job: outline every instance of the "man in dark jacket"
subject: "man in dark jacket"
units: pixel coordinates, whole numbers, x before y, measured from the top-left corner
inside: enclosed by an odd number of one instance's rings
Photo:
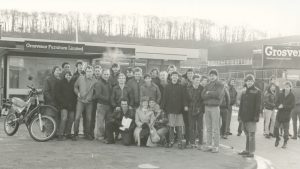
[[[292,86],[292,83],[288,81],[284,83],[284,89],[280,93],[277,101],[278,109],[275,125],[274,134],[276,138],[275,144],[276,148],[279,144],[280,138],[279,133],[279,129],[282,125],[283,126],[284,134],[284,143],[282,147],[282,148],[286,148],[287,146],[287,142],[289,138],[289,125],[291,114],[292,109],[294,108],[295,102],[295,97],[291,90]]]
[[[299,125],[298,132],[297,131],[297,124],[298,118],[300,122],[300,83],[299,79],[296,83],[296,85],[293,89],[293,91],[292,91],[295,97],[295,107],[293,108],[291,116],[292,116],[293,126],[293,134],[294,134],[292,138],[293,139],[297,139],[297,135],[300,139],[300,127]]]
[[[94,100],[98,101],[97,102],[96,119],[97,119],[96,130],[95,132],[96,134],[95,138],[99,140],[103,140],[105,135],[105,118],[110,112],[111,114],[111,108],[110,99],[111,93],[112,91],[111,86],[108,80],[110,75],[110,71],[107,69],[106,69],[102,71],[102,77],[96,83],[94,89]]]
[[[144,82],[142,78],[142,69],[138,67],[134,69],[134,78],[130,80],[126,83],[128,87],[130,87],[133,93],[133,100],[134,98],[133,103],[134,103],[133,108],[135,109],[139,107],[140,101],[140,88],[141,86]]]
[[[120,73],[120,68],[119,64],[115,63],[113,64],[112,65],[110,71],[111,71],[109,81],[110,85],[111,83],[112,88],[113,88],[118,85],[118,77]]]
[[[201,78],[199,75],[194,75],[192,79],[192,85],[187,88],[188,100],[188,113],[189,133],[189,141],[191,145],[192,148],[197,147],[201,148],[203,141],[203,120],[204,108],[203,101],[201,95],[203,88],[200,84]],[[197,137],[197,135],[198,137],[198,144],[197,146],[195,141]]]
[[[175,136],[174,135],[174,129],[176,129],[177,138],[179,143],[178,145],[180,149],[184,143],[183,137],[184,131],[184,127],[183,114],[182,116],[183,111],[188,111],[188,106],[185,93],[186,90],[184,88],[178,81],[179,77],[178,71],[177,73],[176,71],[171,73],[171,83],[170,83],[166,86],[164,90],[164,94],[162,102],[162,109],[168,114],[169,124],[169,142],[168,147],[172,147],[174,143]]]
[[[264,134],[266,138],[270,138],[274,134],[274,130],[276,114],[276,86],[275,84],[271,84],[264,94],[264,127]]]
[[[224,92],[222,100],[220,107],[220,113],[222,121],[221,129],[220,130],[221,136],[223,139],[227,139],[226,127],[228,122],[227,119],[229,113],[230,105],[230,95],[228,89],[228,87],[225,81],[223,81],[224,88],[223,92]]]
[[[149,74],[145,74],[144,77],[144,81],[145,83],[141,85],[140,90],[140,98],[145,97],[152,98],[154,99],[156,103],[160,103],[161,99],[161,95],[160,91],[158,87],[155,83],[153,83],[151,78]]]
[[[46,105],[50,105],[56,108],[58,108],[58,103],[56,99],[55,93],[55,89],[60,80],[61,68],[58,66],[54,66],[54,67],[50,76],[46,79],[43,90],[44,101]],[[45,114],[47,114],[53,117],[57,120],[57,121],[59,125],[59,119],[60,119],[57,113],[49,109],[49,111]]]
[[[232,114],[232,108],[235,103],[236,105],[237,93],[237,92],[235,88],[235,79],[231,79],[233,78],[229,79],[228,86],[229,89],[228,89],[230,97],[230,105],[229,110],[227,115],[226,126],[226,134],[228,135],[232,135],[232,133],[230,131],[230,126]]]
[[[115,110],[113,113],[109,114],[108,113],[106,131],[107,138],[106,143],[109,144],[114,144],[115,142],[114,135],[114,131],[117,135],[120,131],[121,133],[122,139],[124,145],[128,146],[132,144],[133,142],[133,134],[135,127],[134,119],[135,115],[135,112],[131,109],[130,109],[128,105],[128,101],[126,99],[122,99],[121,102],[120,108],[119,110]],[[123,118],[127,118],[131,119],[131,123],[128,128],[122,128],[122,121]],[[122,129],[123,130],[120,130],[120,126]]]
[[[221,103],[224,92],[223,93],[224,87],[224,85],[218,79],[218,74],[217,70],[213,69],[209,72],[210,83],[205,86],[203,91],[202,94],[202,99],[204,100],[205,108],[205,114],[207,133],[207,145],[204,149],[204,151],[211,151],[218,154],[219,150],[220,130],[220,126],[219,122],[220,118],[220,109],[219,107]]]
[[[121,100],[124,99],[128,101],[128,105],[132,108],[134,103],[134,100],[133,93],[130,87],[129,87],[125,84],[126,80],[126,76],[122,73],[120,73],[118,77],[118,85],[112,88],[111,102],[112,108],[115,109],[120,110],[120,108]]]
[[[72,80],[71,81],[72,75],[70,71],[66,71],[65,73],[65,77],[57,84],[56,89],[56,98],[60,112],[60,124],[58,130],[58,140],[60,141],[64,139],[64,133],[68,139],[72,138],[71,135],[71,131],[74,120],[76,103],[76,95],[74,91],[74,84]]]
[[[150,73],[152,80],[153,84],[154,83],[161,89],[161,85],[160,87],[161,83],[161,81],[159,77],[159,69],[157,68],[155,68],[151,70]],[[161,92],[163,91],[159,91]]]
[[[255,145],[255,140],[256,124],[259,120],[259,117],[261,109],[261,91],[257,88],[254,85],[255,79],[253,75],[252,74],[248,74],[245,78],[246,90],[242,92],[241,99],[239,109],[238,119],[242,122],[242,124],[246,137],[246,149],[243,151],[239,153],[239,155],[243,155],[244,157],[248,157],[252,158],[254,157]]]

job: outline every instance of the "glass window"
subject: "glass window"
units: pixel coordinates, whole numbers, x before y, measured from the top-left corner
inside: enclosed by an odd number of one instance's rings
[[[74,73],[75,69],[75,64],[78,59],[62,58],[55,58],[37,57],[33,57],[13,56],[9,56],[8,62],[9,68],[9,88],[14,89],[27,89],[27,85],[32,85],[37,88],[43,88],[44,82],[46,78],[50,75],[53,67],[55,66],[59,66],[61,67],[62,62],[67,62],[71,64],[71,69]],[[29,76],[33,77],[33,81],[29,81],[28,78]],[[83,60],[85,65],[89,62],[87,60]]]

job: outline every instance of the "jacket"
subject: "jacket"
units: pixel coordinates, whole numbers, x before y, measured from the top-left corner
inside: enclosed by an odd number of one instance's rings
[[[109,81],[105,81],[103,78],[99,78],[101,79],[99,80],[95,83],[94,90],[94,98],[99,104],[110,105],[111,105],[111,99],[110,99],[111,97],[112,89],[110,84]]]
[[[193,115],[197,115],[201,113],[204,113],[204,109],[203,100],[201,96],[202,90],[203,92],[203,88],[200,84],[199,86],[196,90],[193,85],[189,85],[187,89],[188,102],[189,112]]]
[[[56,94],[55,94],[57,102],[58,102],[58,107],[61,109],[66,109],[69,111],[74,111],[76,106],[77,97],[73,89],[74,89],[74,81],[71,80],[69,83],[66,79],[63,79],[59,81],[56,87],[56,91],[55,89]]]
[[[238,116],[239,119],[243,122],[258,122],[259,120],[259,116],[261,109],[261,91],[253,85],[252,87],[248,88],[244,91],[242,92],[239,109]]]
[[[111,113],[107,114],[106,121],[109,122],[115,122],[118,126],[118,127],[122,126],[122,121],[123,117],[129,118],[133,120],[132,121],[130,125],[129,130],[134,130],[135,126],[135,114],[133,110],[131,109],[129,109],[125,112],[124,112],[121,107],[121,110],[115,110]]]
[[[44,100],[45,104],[50,105],[57,107],[58,105],[56,98],[58,98],[54,95],[56,94],[55,90],[56,86],[59,82],[59,79],[58,79],[52,75],[48,77],[47,77],[44,85],[43,92]]]
[[[138,108],[137,110],[136,108],[135,118],[135,122],[137,126],[137,127],[141,128],[144,123],[149,124],[147,125],[153,124],[155,119],[153,111],[149,110],[147,110],[145,111],[140,108]]]
[[[237,99],[237,92],[235,88],[233,87],[235,86],[228,85],[229,87],[228,92],[229,90],[230,100],[230,106],[234,105],[235,103],[236,105]]]
[[[224,94],[223,89],[224,91],[224,86],[220,81],[216,80],[211,82],[207,85],[205,86],[203,91],[202,93],[202,97],[204,101],[204,104],[208,106],[220,106],[222,99],[222,98]]]
[[[111,105],[114,107],[112,108],[119,107],[121,102],[121,101],[123,98],[127,100],[129,106],[133,106],[133,93],[131,89],[126,85],[124,86],[123,90],[121,89],[119,85],[115,86],[112,90],[111,99]]]
[[[140,103],[140,88],[142,84],[143,86],[143,82],[144,83],[142,79],[137,82],[134,78],[130,80],[126,83],[128,87],[130,87],[133,93],[133,105],[134,107],[138,107]]]
[[[222,100],[220,107],[221,108],[225,109],[229,109],[231,105],[230,106],[231,101],[230,103],[231,99],[230,101],[230,95],[228,89],[224,88],[223,92],[224,92]]]
[[[279,106],[281,103],[283,106],[283,108],[280,108],[278,106],[278,111],[277,113],[276,120],[279,122],[289,122],[290,120],[291,112],[294,107],[295,103],[295,97],[293,93],[291,91],[286,97],[285,94],[285,90],[282,90],[279,94],[277,102],[277,104],[275,105]]]
[[[144,97],[146,96],[150,98],[154,98],[156,102],[156,103],[160,103],[161,98],[161,94],[159,89],[157,85],[153,83],[152,82],[150,86],[148,86],[145,84],[143,84],[140,88],[140,98]]]
[[[276,92],[273,93],[270,89],[270,88],[265,92],[264,97],[264,108],[270,110],[272,110],[276,108]]]
[[[111,73],[109,79],[109,83],[111,84],[112,88],[118,85],[118,76],[120,73],[121,72],[114,73],[112,69],[110,69]]]
[[[182,114],[185,106],[188,106],[185,93],[186,90],[185,89],[178,81],[176,84],[171,83],[166,86],[164,90],[164,94],[162,102],[162,109],[168,114]]]
[[[168,121],[168,117],[166,113],[162,111],[158,112],[154,112],[155,119],[154,124],[155,125],[153,125],[156,130],[158,130],[162,128],[167,127]]]
[[[80,101],[84,103],[88,103],[92,102],[93,98],[94,86],[97,81],[93,76],[91,79],[86,78],[86,76],[79,76],[79,77],[75,83],[74,86],[74,91],[78,97],[78,92],[80,95],[80,97],[76,98]]]

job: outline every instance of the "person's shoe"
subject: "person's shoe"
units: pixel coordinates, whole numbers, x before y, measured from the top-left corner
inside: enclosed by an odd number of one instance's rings
[[[57,141],[63,141],[64,140],[64,136],[60,135],[57,137]]]
[[[227,135],[223,135],[222,138],[224,139],[228,139]]]
[[[293,136],[291,139],[297,140],[297,136]]]
[[[288,148],[287,147],[287,142],[285,141],[282,147],[284,149]]]
[[[86,134],[85,139],[89,140],[93,140],[94,139],[91,135],[87,135]]]
[[[274,137],[274,136],[271,132],[269,135],[270,137]]]
[[[265,138],[270,139],[270,135],[266,135]]]
[[[225,133],[228,135],[232,135],[232,133],[230,132]]]
[[[210,146],[204,146],[202,150],[205,152],[211,152],[213,148]]]
[[[241,136],[241,133],[238,133],[237,136]]]
[[[275,147],[278,147],[280,139],[276,139],[275,143]]]
[[[104,140],[103,142],[106,144],[115,144],[115,142],[113,141]]]
[[[250,153],[247,154],[242,156],[245,158],[254,158],[254,154]]]
[[[72,134],[68,134],[67,136],[66,134],[66,139],[72,139],[73,138]]]
[[[72,140],[73,141],[77,141],[78,139],[78,135],[73,135]]]
[[[239,152],[238,155],[243,155],[241,156],[245,155],[248,155],[250,153],[246,151],[241,151],[243,152]]]
[[[219,148],[218,147],[214,147],[211,152],[214,153],[218,153],[219,152]]]

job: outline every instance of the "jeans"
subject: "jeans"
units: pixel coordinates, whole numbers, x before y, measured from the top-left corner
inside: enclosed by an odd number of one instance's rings
[[[217,148],[219,147],[220,135],[220,110],[219,106],[205,106],[205,115],[207,131],[207,144],[208,146],[212,146]]]
[[[97,106],[96,117],[96,124],[95,137],[98,139],[103,139],[105,135],[105,119],[107,115],[107,114],[111,113],[111,107],[109,105],[99,104],[98,102]]]
[[[183,139],[183,134],[184,126],[171,127],[170,125],[169,130],[169,139],[170,143],[174,143],[175,139],[175,134],[174,130],[176,129],[177,138],[178,142],[181,142]]]
[[[242,123],[243,127],[246,137],[246,152],[249,152],[251,154],[255,152],[255,138],[256,126],[256,122],[244,122]]]
[[[90,131],[91,129],[90,133],[92,133],[92,136],[95,136],[94,133],[96,125],[96,117],[97,103],[96,101],[93,101],[93,108],[91,118],[91,124]]]
[[[61,135],[67,134],[65,135],[70,135],[71,133],[72,126],[74,121],[74,111],[69,111],[65,109],[62,109],[61,112],[61,117],[60,124],[58,130],[58,135],[63,136]]]
[[[280,140],[279,131],[279,127],[280,129],[282,125],[284,132],[283,137],[285,142],[287,142],[289,138],[289,122],[279,122],[277,119],[275,123],[274,136],[275,134],[276,139]]]
[[[222,123],[221,127],[220,132],[222,136],[225,135],[226,135],[227,118],[229,110],[226,108],[221,108],[220,110],[221,120],[222,118]]]
[[[272,110],[264,109],[264,134],[271,134],[269,133],[273,134],[274,133],[274,129],[276,118],[276,114],[275,110]]]
[[[192,115],[191,111],[190,113],[189,111],[189,126],[190,140],[189,140],[191,144],[195,144],[195,140],[198,136],[199,142],[199,144],[202,144],[203,142],[203,114],[201,113],[197,115]]]
[[[77,101],[76,110],[75,120],[74,125],[74,134],[77,135],[78,135],[79,131],[79,127],[80,119],[82,115],[82,112],[85,112],[86,116],[84,124],[85,131],[85,135],[92,135],[90,128],[91,128],[91,122],[93,106],[93,103],[84,103],[80,101]]]
[[[298,136],[296,135],[300,136],[300,124],[297,132],[297,122],[299,118],[299,124],[300,122],[300,105],[295,105],[294,109],[293,109],[291,114],[293,123],[293,128],[294,136]]]
[[[232,106],[230,106],[227,113],[226,124],[226,128],[225,132],[228,133],[230,133],[230,126],[232,114]]]

